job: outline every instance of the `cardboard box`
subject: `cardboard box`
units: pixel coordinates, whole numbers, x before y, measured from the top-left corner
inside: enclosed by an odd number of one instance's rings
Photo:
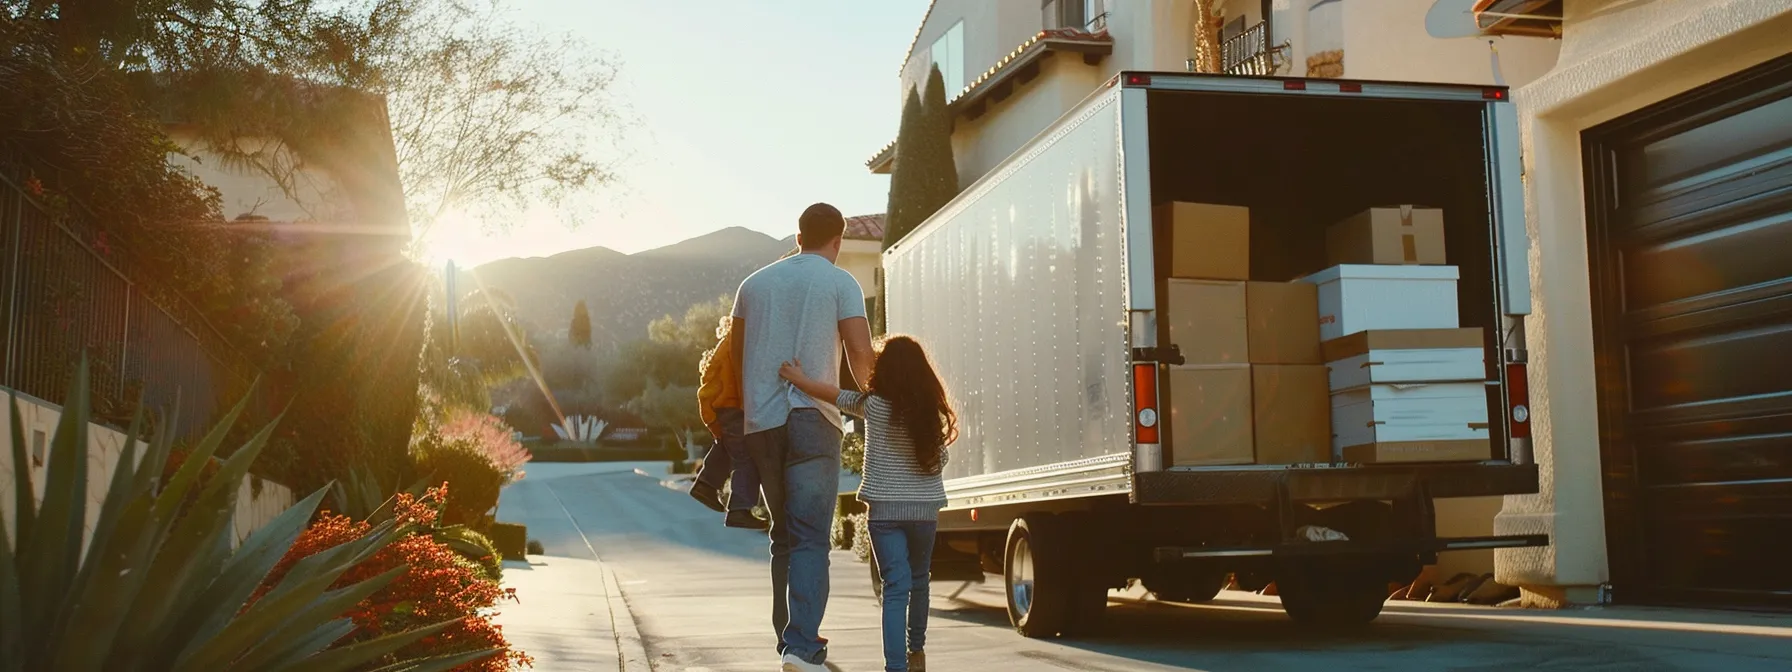
[[[1232,364],[1246,364],[1250,361],[1248,349],[1249,344],[1246,317],[1246,288],[1244,282],[1172,279],[1167,282],[1167,315],[1169,342],[1178,345],[1188,365]]]
[[[1170,277],[1196,279],[1244,281],[1249,279],[1250,235],[1249,209],[1243,207],[1211,204],[1173,202],[1156,207],[1154,214],[1156,225],[1171,231],[1171,252]]]
[[[1435,441],[1391,442],[1352,446],[1342,449],[1341,459],[1345,462],[1361,463],[1437,462],[1460,461],[1481,461],[1493,458],[1491,439],[1467,439],[1463,440]]]
[[[1398,385],[1379,384],[1332,394],[1331,399],[1334,452],[1341,457],[1343,448],[1376,443],[1395,443],[1489,439],[1487,386],[1481,382]]]
[[[1387,330],[1362,331],[1325,342],[1322,349],[1329,371],[1330,390],[1337,391],[1373,384],[1462,381],[1478,381],[1486,379],[1484,340],[1482,330],[1473,328],[1455,329]]]
[[[1261,464],[1329,463],[1331,459],[1331,425],[1327,369],[1322,365],[1252,365],[1253,420],[1256,463]]]
[[[1457,278],[1459,270],[1451,266],[1339,265],[1301,279],[1318,286],[1318,317],[1321,340],[1327,341],[1365,330],[1416,329],[1452,329],[1458,327]]]
[[[1168,368],[1170,418],[1171,466],[1250,464],[1254,459],[1251,381],[1250,367],[1243,365],[1172,367]]]
[[[1246,288],[1246,314],[1248,330],[1248,354],[1252,364],[1321,364],[1320,331],[1316,317],[1318,313],[1317,287],[1309,283],[1249,282]]]
[[[1326,233],[1328,265],[1353,264],[1446,264],[1443,212],[1437,209],[1403,205],[1372,208],[1329,226]]]

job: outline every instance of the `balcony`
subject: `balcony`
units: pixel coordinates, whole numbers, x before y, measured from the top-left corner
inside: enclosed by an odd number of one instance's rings
[[[1268,39],[1268,22],[1260,22],[1239,33],[1223,40],[1220,45],[1220,66],[1218,71],[1225,74],[1253,76],[1273,75],[1280,67],[1279,57],[1285,46],[1270,47]],[[1193,72],[1204,71],[1199,59],[1187,59],[1187,69]]]

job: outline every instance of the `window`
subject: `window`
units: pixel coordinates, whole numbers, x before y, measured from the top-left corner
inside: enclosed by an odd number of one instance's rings
[[[1042,0],[1042,24],[1045,29],[1075,29],[1098,32],[1107,28],[1106,0]]]
[[[964,79],[965,71],[963,48],[963,21],[954,25],[932,44],[931,53],[932,63],[940,68],[948,100],[954,99],[963,89],[965,85]]]
[[[1083,8],[1083,28],[1090,32],[1098,32],[1106,28],[1107,14],[1105,7],[1105,0],[1082,0]]]
[[[1220,33],[1219,40],[1223,43],[1245,32],[1245,17],[1239,16],[1225,23]]]

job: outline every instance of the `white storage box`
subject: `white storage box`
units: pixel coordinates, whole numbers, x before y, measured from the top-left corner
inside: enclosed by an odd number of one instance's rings
[[[1324,356],[1327,361],[1330,390],[1336,392],[1371,384],[1470,381],[1480,381],[1486,379],[1485,354],[1481,329],[1368,330],[1329,341],[1324,346]]]
[[[1364,444],[1488,439],[1488,400],[1485,383],[1480,382],[1405,385],[1378,384],[1334,394],[1332,398],[1333,456],[1341,456],[1344,448]]]
[[[1319,322],[1322,340],[1330,340],[1361,331],[1377,329],[1445,329],[1458,327],[1457,267],[1448,266],[1338,265],[1306,277],[1303,281],[1318,285]]]

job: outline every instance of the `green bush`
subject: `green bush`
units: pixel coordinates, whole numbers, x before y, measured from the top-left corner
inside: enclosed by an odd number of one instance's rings
[[[491,525],[489,537],[504,559],[515,560],[525,560],[527,549],[527,527],[521,524],[496,522]]]
[[[446,438],[432,435],[419,441],[412,451],[417,473],[431,474],[430,485],[447,482],[449,486],[448,501],[444,510],[444,523],[448,525],[472,525],[482,520],[483,516],[497,506],[502,488],[509,481],[509,475],[494,465],[481,446],[472,441]]]
[[[401,575],[402,568],[332,589],[350,568],[392,543],[400,532],[391,524],[375,526],[363,536],[297,563],[252,604],[250,600],[301,534],[326,492],[321,488],[234,546],[233,516],[242,479],[274,428],[271,424],[230,455],[203,487],[197,479],[247,405],[241,402],[201,441],[165,485],[161,478],[172,448],[172,436],[126,442],[92,530],[87,530],[89,394],[88,365],[80,363],[51,446],[42,506],[38,506],[29,470],[16,469],[16,548],[0,520],[0,672],[32,670],[206,671],[402,669],[440,671],[493,656],[497,649],[395,662],[391,654],[452,626],[452,621],[399,632],[341,648],[330,647],[355,628],[347,612]],[[16,400],[12,398],[10,448],[15,464],[25,464],[27,450]],[[126,436],[142,436],[141,411]],[[199,492],[188,507],[181,505],[195,489]]]
[[[464,526],[454,526],[436,529],[432,535],[437,542],[441,543],[481,569],[485,577],[493,583],[502,583],[503,556],[489,537]]]
[[[545,555],[545,547],[538,539],[530,539],[527,543],[526,549],[528,554],[533,555]]]

